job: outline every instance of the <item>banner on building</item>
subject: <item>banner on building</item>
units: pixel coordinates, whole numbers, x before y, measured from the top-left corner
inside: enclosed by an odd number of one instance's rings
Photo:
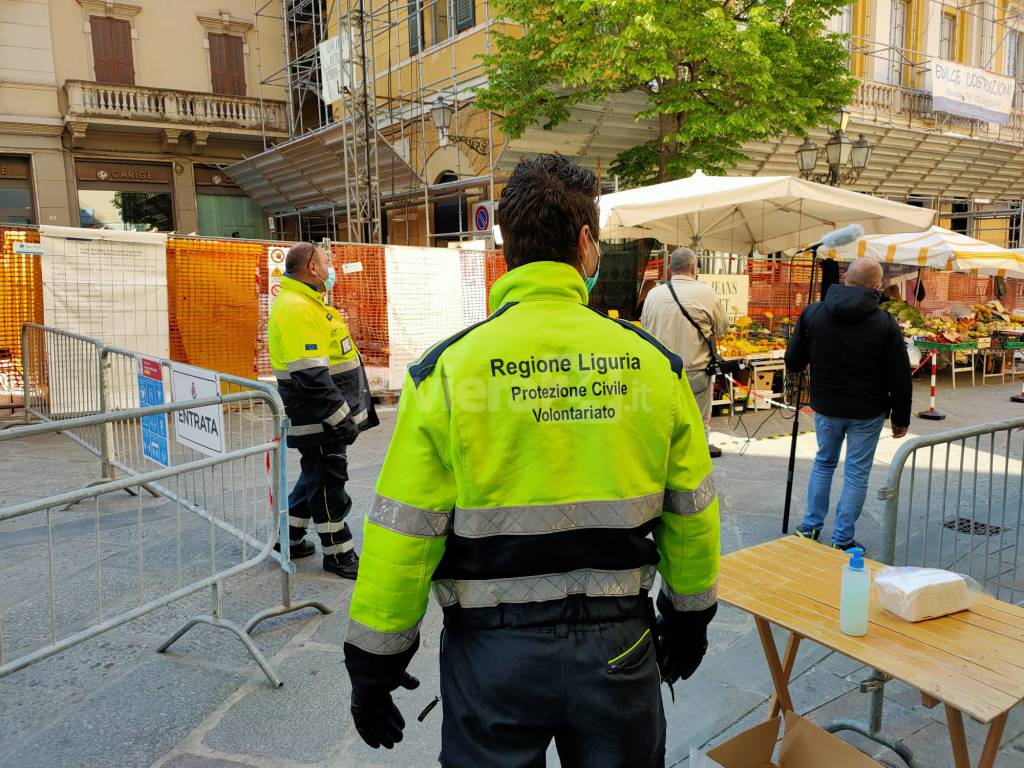
[[[1010,121],[1015,83],[1014,79],[1001,76],[991,72],[950,61],[932,60],[931,64],[933,109],[953,115],[1007,125]]]
[[[749,275],[719,274],[702,274],[699,281],[712,288],[723,307],[727,318],[730,322],[734,322],[737,318],[748,314],[749,302]]]
[[[326,39],[318,47],[321,71],[321,95],[324,102],[330,104],[341,99],[343,92],[343,88],[352,88],[351,79],[349,70],[351,61],[351,44],[346,30],[343,34]]]

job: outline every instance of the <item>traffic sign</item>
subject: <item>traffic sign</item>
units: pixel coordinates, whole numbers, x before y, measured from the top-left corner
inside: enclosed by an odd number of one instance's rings
[[[484,201],[476,203],[472,206],[471,215],[472,231],[477,232],[487,232],[491,230],[493,222],[493,201]]]

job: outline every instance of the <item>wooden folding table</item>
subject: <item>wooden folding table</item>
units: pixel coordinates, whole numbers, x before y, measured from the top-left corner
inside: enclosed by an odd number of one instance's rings
[[[849,637],[839,631],[840,575],[850,556],[809,540],[787,537],[728,554],[722,558],[719,582],[719,597],[754,616],[776,693],[769,715],[793,708],[788,685],[800,640],[806,638],[843,654],[919,690],[925,706],[944,704],[956,768],[971,768],[963,722],[964,713],[990,728],[977,768],[994,767],[1009,711],[1024,699],[1024,609],[986,596],[976,596],[971,610],[919,623],[908,623],[882,610],[872,594],[869,631],[865,637]],[[791,633],[783,658],[779,656],[769,624],[777,624]],[[868,567],[875,571],[884,566],[869,560]]]

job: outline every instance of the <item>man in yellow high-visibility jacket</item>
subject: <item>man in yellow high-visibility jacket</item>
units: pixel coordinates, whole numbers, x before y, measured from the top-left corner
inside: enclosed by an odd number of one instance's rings
[[[679,358],[640,328],[590,310],[586,300],[600,268],[595,175],[563,157],[545,156],[518,164],[503,193],[499,209],[509,272],[492,286],[490,318],[434,346],[409,371],[400,402],[397,424],[366,521],[362,564],[351,605],[345,657],[352,683],[352,714],[359,733],[369,745],[391,747],[401,739],[404,722],[390,694],[418,684],[405,670],[417,648],[430,585],[446,616],[440,652],[443,711],[441,764],[447,768],[532,768],[542,766],[552,738],[564,767],[651,768],[665,764],[665,721],[659,683],[688,677],[698,667],[707,647],[706,628],[715,613],[719,544],[719,508],[702,421]],[[657,626],[648,592],[661,572]]]
[[[307,242],[297,244],[287,252],[280,292],[270,312],[268,336],[271,362],[290,423],[287,445],[300,451],[301,474],[289,497],[289,517],[292,558],[314,555],[315,546],[303,538],[311,516],[322,544],[324,569],[345,578],[355,579],[360,561],[354,549],[351,532],[344,521],[352,505],[344,486],[348,478],[346,449],[362,431],[379,424],[370,395],[368,383],[358,351],[338,310],[324,303],[324,293],[331,293],[336,274],[324,249]]]

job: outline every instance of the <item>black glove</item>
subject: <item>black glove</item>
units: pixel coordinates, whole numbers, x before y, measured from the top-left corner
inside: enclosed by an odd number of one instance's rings
[[[347,446],[353,444],[359,435],[359,428],[351,418],[347,418],[335,427],[333,436]]]
[[[658,616],[655,628],[658,667],[661,672],[662,681],[670,685],[681,679],[686,680],[690,678],[701,664],[708,647],[706,629],[698,632],[683,627],[664,616]]]
[[[365,685],[354,687],[352,693],[351,712],[357,731],[366,744],[375,749],[381,746],[390,749],[403,738],[402,732],[405,726],[405,721],[392,699],[391,692],[394,688]],[[420,680],[404,672],[402,678],[397,685],[410,691],[419,688]]]
[[[717,603],[699,611],[678,611],[673,608],[671,600],[662,592],[658,595],[657,603],[659,614],[654,631],[658,665],[661,672],[662,681],[671,685],[680,679],[689,679],[699,667],[708,648],[707,627],[717,612]]]

